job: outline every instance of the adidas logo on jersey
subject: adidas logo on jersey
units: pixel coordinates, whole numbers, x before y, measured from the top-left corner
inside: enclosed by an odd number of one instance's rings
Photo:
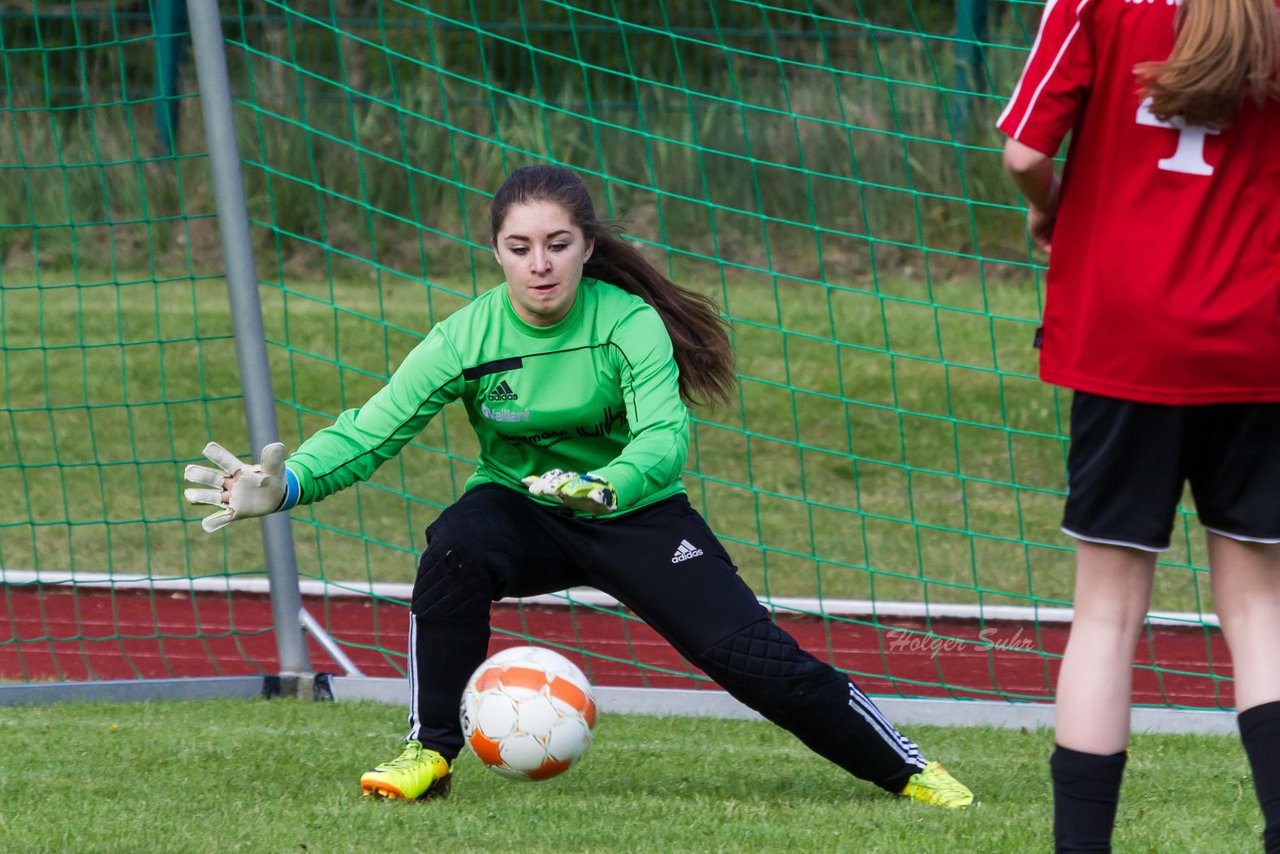
[[[673,564],[679,563],[703,555],[703,550],[696,547],[687,540],[682,540],[680,544],[677,548],[671,560]]]
[[[518,395],[514,392],[506,380],[502,380],[495,388],[490,391],[486,398],[488,401],[513,401],[518,399]]]

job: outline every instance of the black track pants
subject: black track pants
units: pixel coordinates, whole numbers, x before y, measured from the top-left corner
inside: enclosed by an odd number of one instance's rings
[[[917,747],[885,720],[877,708],[846,676],[800,648],[792,637],[773,623],[701,516],[682,494],[611,520],[578,519],[561,508],[547,508],[519,493],[493,484],[470,489],[430,526],[413,593],[410,642],[410,737],[452,759],[463,748],[458,705],[468,677],[487,655],[490,603],[507,596],[530,596],[585,584],[615,597],[733,696],[801,739],[808,747],[854,774],[896,793],[925,762]]]

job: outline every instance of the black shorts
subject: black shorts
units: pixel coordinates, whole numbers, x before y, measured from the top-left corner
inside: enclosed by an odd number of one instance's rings
[[[1160,551],[1168,549],[1177,507],[1185,484],[1189,482],[1201,524],[1210,531],[1238,540],[1280,543],[1280,403],[1177,406],[1138,403],[1076,391],[1072,405],[1067,498],[1062,528],[1065,533],[1083,540]]]

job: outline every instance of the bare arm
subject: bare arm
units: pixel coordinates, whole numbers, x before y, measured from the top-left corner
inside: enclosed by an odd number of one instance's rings
[[[1054,172],[1052,158],[1010,137],[1006,143],[1003,157],[1005,168],[1028,204],[1028,229],[1033,239],[1046,251],[1050,249],[1053,229],[1058,209],[1060,183]]]

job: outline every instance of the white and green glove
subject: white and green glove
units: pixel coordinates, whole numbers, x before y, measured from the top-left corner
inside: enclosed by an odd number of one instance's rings
[[[185,470],[185,480],[210,488],[186,488],[185,497],[191,504],[208,504],[221,509],[203,519],[202,528],[210,534],[239,519],[264,516],[297,504],[297,488],[291,488],[285,467],[285,446],[281,443],[273,443],[263,447],[260,465],[247,465],[216,442],[211,442],[204,448],[204,455],[219,468],[215,469],[189,464]]]
[[[529,477],[522,479],[531,494],[554,498],[566,506],[580,513],[595,515],[613,512],[617,509],[616,490],[610,482],[599,476],[589,473],[580,474],[553,469],[538,477]]]

